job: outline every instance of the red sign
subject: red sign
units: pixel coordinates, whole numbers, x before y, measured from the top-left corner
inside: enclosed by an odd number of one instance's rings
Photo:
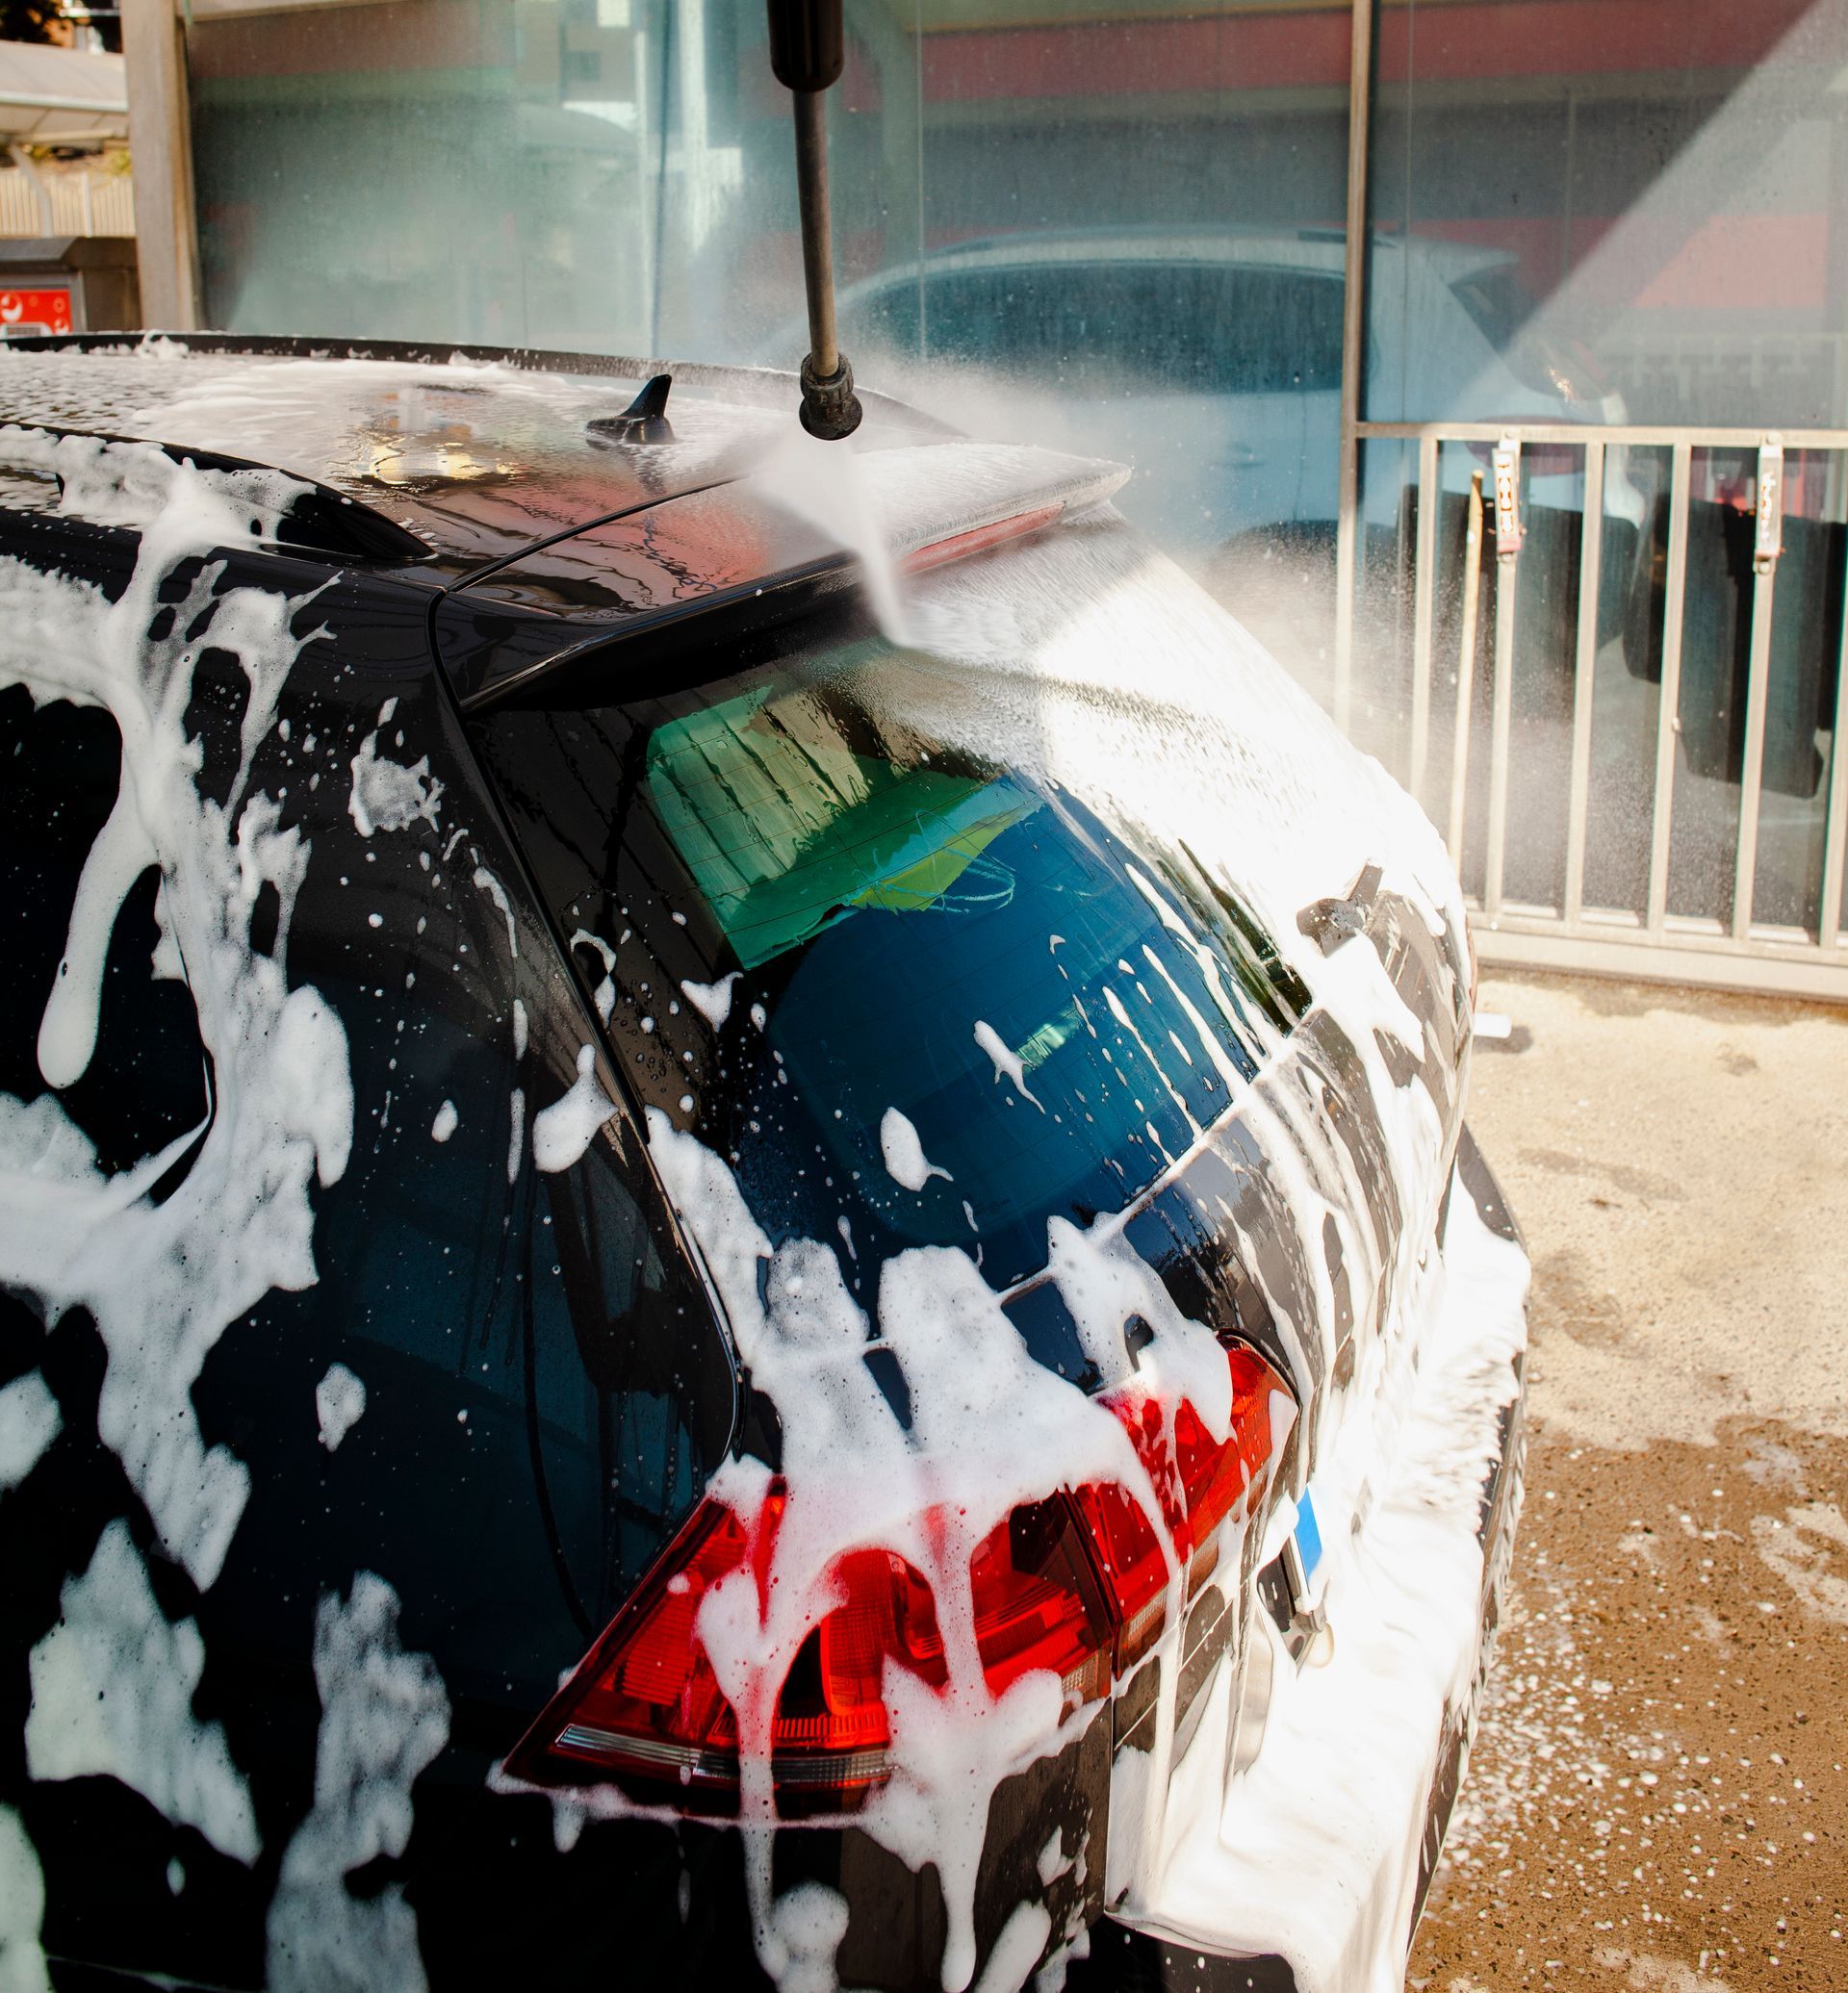
[[[0,337],[22,337],[42,334],[67,333],[73,330],[69,289],[65,287],[25,290],[0,290]]]

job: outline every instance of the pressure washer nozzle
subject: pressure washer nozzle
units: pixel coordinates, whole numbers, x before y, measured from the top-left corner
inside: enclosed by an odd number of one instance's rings
[[[854,391],[852,371],[845,355],[841,354],[834,373],[819,377],[814,370],[812,354],[804,360],[800,377],[801,396],[799,419],[806,431],[819,440],[844,440],[860,426],[863,410]]]

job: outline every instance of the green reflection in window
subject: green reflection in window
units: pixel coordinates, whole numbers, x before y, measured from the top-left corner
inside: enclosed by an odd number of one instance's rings
[[[863,716],[847,716],[817,688],[773,700],[766,687],[659,727],[649,741],[647,781],[654,807],[744,969],[753,969],[861,908],[906,911],[1004,905],[1013,897],[1014,875],[986,852],[994,839],[1040,806],[1038,798],[1011,781],[932,765],[920,752],[867,737]]]

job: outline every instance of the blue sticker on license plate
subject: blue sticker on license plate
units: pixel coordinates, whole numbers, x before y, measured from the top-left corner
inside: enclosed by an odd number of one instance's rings
[[[1322,1556],[1322,1544],[1312,1497],[1306,1489],[1297,1501],[1297,1520],[1295,1534],[1305,1580],[1312,1578]]]

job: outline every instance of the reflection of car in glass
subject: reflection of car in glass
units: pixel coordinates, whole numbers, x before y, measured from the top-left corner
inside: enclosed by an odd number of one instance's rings
[[[1337,510],[1345,240],[1338,231],[1303,230],[1292,234],[1190,233],[1025,235],[961,243],[845,290],[839,303],[842,343],[877,379],[876,360],[962,363],[1067,411],[1070,430],[1145,473],[1142,523],[1176,550],[1210,551],[1254,530],[1332,528]],[[1595,384],[1585,356],[1567,356],[1522,325],[1525,311],[1507,252],[1382,234],[1373,239],[1366,413],[1393,422],[1466,406],[1473,421],[1619,422],[1623,404]],[[1551,449],[1529,467],[1528,503],[1576,511],[1583,484],[1578,453]],[[1373,526],[1390,526],[1401,501],[1397,451],[1375,449],[1364,467],[1365,516]],[[1634,527],[1642,516],[1618,465],[1607,477],[1606,512]],[[1468,454],[1456,451],[1442,473],[1447,490],[1468,489]]]
[[[1462,1118],[1472,999],[1461,903],[1429,826],[1229,621],[1111,509],[1112,466],[963,441],[874,396],[847,466],[913,580],[903,631],[873,626],[850,561],[752,470],[792,424],[793,383],[689,369],[649,442],[621,442],[622,362],[423,361],[209,340],[126,350],[54,341],[9,355],[0,394],[0,879],[11,971],[0,1006],[0,1555],[8,1574],[0,1810],[9,1970],[225,1987],[716,1985],[1018,1988],[1046,1965],[1074,1986],[1262,1986],[1399,1970],[1457,1787],[1519,1506],[1526,1257]]]

